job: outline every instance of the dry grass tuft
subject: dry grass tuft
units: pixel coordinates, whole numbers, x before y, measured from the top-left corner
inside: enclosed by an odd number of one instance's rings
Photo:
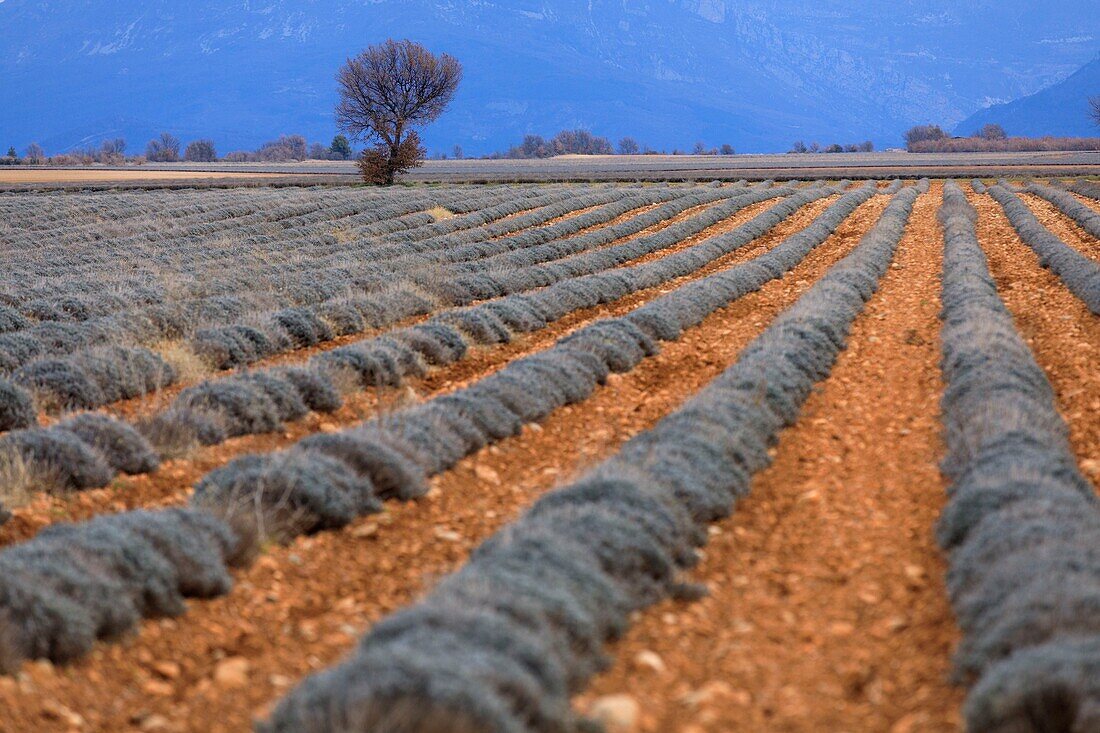
[[[437,221],[453,218],[456,215],[451,211],[441,206],[435,206],[425,212],[429,214]]]
[[[0,455],[0,507],[7,509],[22,506],[29,502],[32,497],[36,484],[42,479],[41,475],[36,475],[17,452],[5,452]]]
[[[149,348],[158,354],[172,367],[176,370],[179,382],[184,383],[199,381],[212,373],[212,368],[183,341],[173,340],[156,343]]]
[[[355,237],[352,231],[346,227],[337,227],[332,229],[330,233],[335,239],[338,244],[345,244],[352,241]]]

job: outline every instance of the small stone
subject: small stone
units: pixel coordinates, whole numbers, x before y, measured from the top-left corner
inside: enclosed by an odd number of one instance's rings
[[[754,632],[756,628],[752,623],[740,618],[735,618],[730,624],[730,626],[734,632],[738,634],[749,634]]]
[[[49,702],[44,707],[43,711],[46,716],[52,719],[62,721],[72,727],[79,729],[84,727],[86,723],[85,719],[80,715],[65,706],[58,703]]]
[[[854,625],[848,622],[839,621],[831,623],[829,628],[831,635],[843,637],[849,636],[853,633],[855,629]]]
[[[902,616],[895,616],[887,621],[887,629],[892,632],[896,633],[905,629],[909,626],[908,620]]]
[[[635,655],[635,661],[638,666],[649,669],[658,674],[662,674],[667,671],[667,667],[660,656],[656,653],[650,650],[644,650]]]
[[[500,475],[497,471],[486,465],[479,464],[475,466],[474,471],[475,475],[479,480],[496,485],[499,485],[501,481]]]
[[[179,664],[171,661],[153,663],[152,667],[153,671],[159,676],[165,679],[174,679],[180,676],[181,669]]]
[[[140,730],[152,733],[157,733],[163,731],[167,731],[170,727],[170,721],[162,715],[153,714],[147,717],[140,723]]]
[[[1092,477],[1100,478],[1100,460],[1094,459],[1086,459],[1080,462],[1081,468],[1083,472]]]
[[[249,681],[248,677],[251,666],[248,660],[241,657],[230,657],[219,663],[215,669],[214,680],[220,687],[231,689],[246,687]]]
[[[636,733],[639,728],[639,722],[641,710],[638,701],[630,695],[620,694],[601,697],[594,701],[589,711],[589,716],[601,724],[607,733]]]
[[[171,684],[165,681],[152,679],[145,682],[142,686],[142,691],[149,696],[164,697],[172,696],[174,690]]]
[[[920,586],[924,584],[927,574],[924,568],[918,565],[909,564],[904,567],[905,574],[911,584],[915,586]]]
[[[721,680],[712,680],[696,690],[686,695],[683,699],[686,704],[692,707],[704,706],[717,701],[730,698],[734,694],[734,690],[730,684]]]
[[[373,522],[369,522],[353,529],[351,533],[354,538],[362,539],[374,536],[379,531],[379,525]]]
[[[458,542],[462,540],[462,535],[452,530],[442,527],[438,527],[433,531],[436,537],[441,540],[449,542]]]
[[[866,604],[873,605],[879,603],[881,600],[881,594],[877,588],[867,588],[860,591],[857,596],[860,601]]]
[[[910,733],[918,729],[921,723],[926,723],[927,721],[921,713],[909,713],[896,721],[890,728],[890,733]]]

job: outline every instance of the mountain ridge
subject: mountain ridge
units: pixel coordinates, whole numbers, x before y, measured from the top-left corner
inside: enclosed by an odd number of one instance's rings
[[[185,7],[163,0],[121,0],[105,5],[87,0],[3,0],[0,4],[0,67],[6,97],[17,101],[0,109],[1,144],[23,146],[35,139],[53,153],[117,134],[129,139],[132,152],[163,129],[188,139],[213,136],[221,152],[255,146],[282,133],[301,133],[318,140],[331,140],[336,69],[345,57],[387,36],[409,37],[458,56],[466,66],[466,78],[451,111],[424,135],[431,150],[448,150],[457,143],[476,155],[505,147],[530,131],[548,135],[564,127],[581,126],[614,138],[628,133],[657,148],[729,143],[744,151],[783,151],[794,141],[898,143],[905,128],[924,121],[953,125],[986,104],[1028,95],[1064,78],[1094,55],[1100,24],[1087,13],[1090,0],[1071,0],[1040,10],[1024,0],[978,0],[963,7],[947,0],[905,0],[887,5],[871,0],[749,0],[735,4],[721,0],[438,0],[314,0],[304,3],[199,0]]]
[[[1007,103],[994,105],[979,111],[959,124],[955,129],[956,135],[968,135],[988,124],[999,124],[1012,136],[1100,137],[1100,127],[1090,117],[1087,99],[1092,96],[1100,96],[1100,54],[1097,57],[1064,80],[1032,94]]]

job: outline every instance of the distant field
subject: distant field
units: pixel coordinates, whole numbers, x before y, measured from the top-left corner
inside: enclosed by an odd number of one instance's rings
[[[1096,562],[1100,381],[1100,188],[1087,183],[1019,187],[945,181],[758,183],[428,185],[390,188],[305,184],[302,165],[278,182],[7,191],[0,198],[0,672],[0,731],[238,733],[274,713],[276,733],[345,728],[307,723],[312,714],[347,720],[388,710],[387,685],[410,658],[429,683],[410,688],[416,717],[444,710],[455,679],[472,710],[545,711],[545,730],[565,731],[572,711],[599,716],[618,695],[645,702],[639,733],[961,730],[963,689],[949,684],[953,659],[982,683],[969,692],[972,706],[993,698],[1009,716],[1042,692],[1049,659],[1065,665],[1055,683],[1072,708],[1090,680],[1075,663],[1096,631],[1050,607],[1094,608],[1095,589],[1064,569]],[[508,717],[505,725],[474,723],[463,731],[534,730]],[[429,168],[553,165],[454,161]],[[970,731],[1010,730],[970,713]],[[1042,469],[1042,480],[1020,492],[1018,482]],[[342,667],[292,691],[320,668]],[[626,160],[665,166],[699,159]]]
[[[431,161],[406,176],[406,180],[424,182],[513,182],[627,180],[792,179],[880,178],[885,177],[934,177],[985,178],[1029,176],[1055,177],[1100,175],[1100,153],[1046,153],[909,154],[902,151],[865,154],[843,154],[700,156],[568,156],[539,160],[486,160],[478,159]],[[245,173],[350,176],[357,174],[354,162],[307,161],[287,164],[245,163],[187,164],[147,164],[142,171]]]

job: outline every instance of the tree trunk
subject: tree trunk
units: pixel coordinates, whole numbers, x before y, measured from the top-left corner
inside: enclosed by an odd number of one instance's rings
[[[398,152],[400,149],[403,130],[403,125],[399,122],[395,129],[392,143],[390,145],[390,150],[389,159],[387,167],[386,178],[387,185],[394,185],[396,176],[396,167],[398,159]]]

